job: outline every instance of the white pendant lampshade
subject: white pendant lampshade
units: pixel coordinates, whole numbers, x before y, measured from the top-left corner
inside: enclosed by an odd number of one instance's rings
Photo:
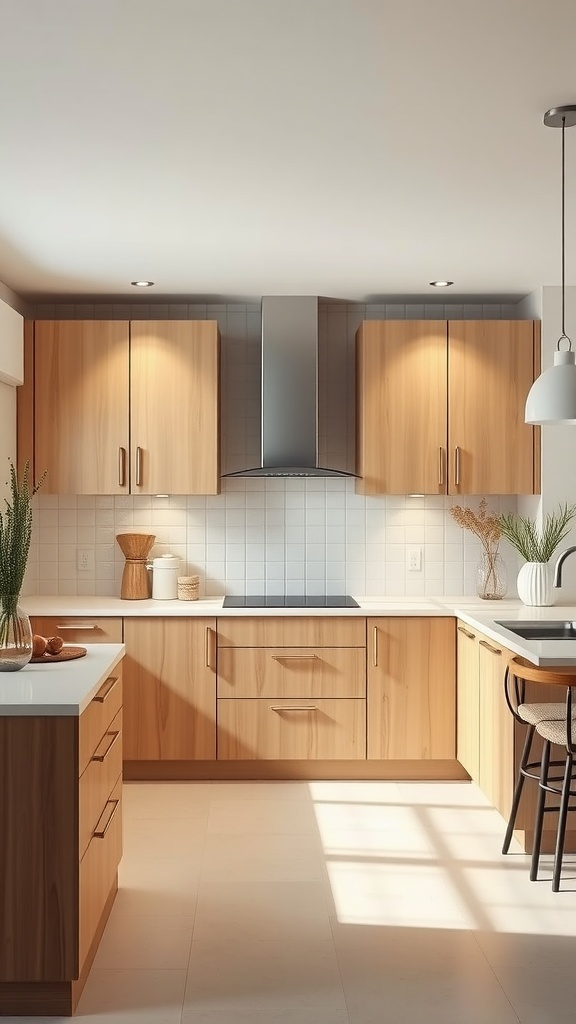
[[[533,384],[527,398],[525,410],[525,421],[530,424],[549,425],[563,425],[576,424],[576,361],[571,342],[565,331],[565,128],[576,124],[576,105],[567,105],[550,109],[544,116],[544,125],[551,127],[558,127],[562,128],[561,219],[562,240],[561,253],[562,279],[561,284],[562,318],[562,328],[554,358],[554,365],[543,372]],[[566,342],[568,347],[567,351],[560,351],[561,342]]]
[[[532,424],[547,425],[576,424],[576,367],[575,352],[571,351],[555,351],[554,356],[554,365],[543,372],[533,384],[527,398],[525,410],[525,421]]]

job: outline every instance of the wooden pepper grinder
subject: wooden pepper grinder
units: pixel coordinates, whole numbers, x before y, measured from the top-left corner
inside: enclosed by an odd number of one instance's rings
[[[117,534],[116,539],[126,559],[121,582],[121,599],[146,599],[150,597],[150,579],[146,564],[149,553],[156,539],[155,535],[133,533]]]

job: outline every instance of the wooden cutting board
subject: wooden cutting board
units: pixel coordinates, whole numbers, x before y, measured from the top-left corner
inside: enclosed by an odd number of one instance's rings
[[[31,663],[36,664],[57,662],[61,662],[81,658],[87,654],[87,650],[85,647],[65,645],[58,654],[54,655],[46,653],[38,657],[32,657]]]

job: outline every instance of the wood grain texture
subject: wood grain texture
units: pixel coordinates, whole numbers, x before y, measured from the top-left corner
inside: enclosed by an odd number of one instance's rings
[[[474,782],[479,783],[480,774],[479,666],[479,650],[477,634],[468,624],[458,621],[457,627],[457,757]]]
[[[78,757],[77,718],[71,717],[0,717],[0,806],[3,810],[0,843],[0,950],[0,982],[55,981],[77,977],[78,927],[77,919],[78,855],[77,761]]]
[[[98,826],[102,821],[102,830],[109,825],[103,838],[94,835],[82,859],[80,866],[79,897],[79,968],[81,969],[87,958],[111,891],[116,887],[117,871],[122,854],[122,780],[120,777],[109,796],[109,808],[104,809]]]
[[[135,321],[131,323],[131,426],[132,456],[131,485],[133,493],[218,494],[220,489],[219,444],[219,387],[220,337],[217,321]],[[142,448],[142,484],[136,485],[136,447]]]
[[[534,492],[534,429],[523,421],[526,398],[533,381],[534,365],[534,321],[479,321],[450,321],[448,327],[449,429],[448,433],[449,463],[449,494],[525,494]],[[455,448],[460,448],[460,484],[455,483]]]
[[[21,476],[26,462],[29,461],[29,474],[30,480],[36,480],[35,471],[34,446],[34,322],[30,320],[24,320],[23,335],[24,375],[24,383],[17,387],[17,457],[18,475]]]
[[[127,618],[124,625],[126,652],[124,663],[124,757],[129,760],[142,760],[216,758],[216,669],[207,665],[211,637],[215,635],[216,619],[164,618]]]
[[[323,617],[302,616],[298,617],[255,617],[222,618],[218,620],[218,649],[226,647],[355,647],[366,648],[366,619],[347,616]]]
[[[220,648],[218,659],[218,698],[298,697],[366,698],[366,651],[361,648],[290,648]]]
[[[125,761],[123,775],[125,781],[212,780],[254,780],[295,779],[303,780],[320,779],[410,780],[435,781],[449,780],[468,783],[470,778],[456,759],[412,760],[378,760],[350,759],[280,760],[276,759],[258,760],[218,761]]]
[[[373,321],[363,323],[357,334],[357,471],[359,475],[355,490],[364,494],[446,493],[446,471],[440,472],[441,451],[445,452],[447,429],[447,326],[445,321]]]
[[[51,494],[111,494],[128,493],[128,480],[124,486],[119,485],[118,454],[120,447],[128,449],[129,356],[128,323],[123,321],[35,321],[35,458],[36,472],[48,470],[42,493]]]
[[[541,426],[533,426],[534,454],[534,494],[541,494]],[[541,321],[534,321],[534,363],[533,378],[535,381],[541,372]]]
[[[310,700],[245,700],[227,699],[218,701],[218,760],[267,759],[306,759],[325,758],[364,759],[366,755],[366,700],[316,699]]]
[[[112,674],[102,684],[97,693],[86,708],[79,720],[78,771],[79,777],[85,771],[98,744],[122,706],[122,662],[115,667]]]
[[[60,616],[30,616],[31,622],[34,633],[46,637],[60,635],[66,643],[82,645],[88,643],[123,643],[123,620],[119,617],[104,617]]]
[[[368,619],[368,630],[378,629],[377,666],[370,658],[368,669],[368,757],[380,759],[447,759],[455,757],[455,623],[453,618],[392,617]]]
[[[504,692],[504,672],[511,653],[488,640],[489,647],[479,643],[479,700],[480,734],[479,786],[491,803],[506,820],[510,812],[515,778],[514,765],[515,761],[514,750],[515,723],[506,703]]]
[[[79,856],[82,858],[91,840],[97,823],[103,811],[110,794],[122,772],[122,713],[120,709],[107,728],[95,749],[87,766],[80,779],[79,786]]]

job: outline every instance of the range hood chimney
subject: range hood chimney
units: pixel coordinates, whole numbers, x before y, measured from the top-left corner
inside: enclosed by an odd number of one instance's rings
[[[350,477],[354,474],[320,466],[318,462],[318,435],[319,419],[318,396],[318,298],[309,296],[264,296],[262,302],[261,465],[251,469],[225,474],[229,477]]]

